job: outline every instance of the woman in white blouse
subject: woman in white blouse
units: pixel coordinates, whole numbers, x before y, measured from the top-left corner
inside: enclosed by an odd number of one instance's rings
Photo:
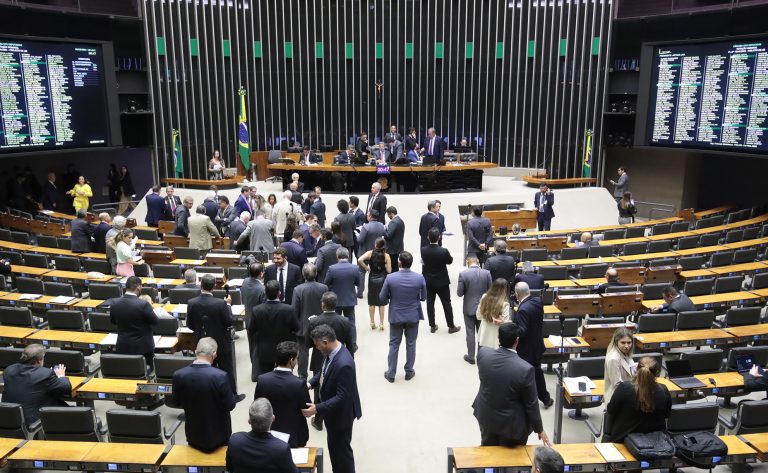
[[[510,306],[508,300],[509,294],[508,283],[507,279],[499,278],[493,282],[491,287],[486,294],[481,297],[476,314],[477,319],[481,321],[478,336],[478,345],[493,348],[498,347],[498,326],[510,320]]]
[[[135,274],[133,266],[144,264],[143,260],[140,258],[136,258],[133,256],[132,245],[132,240],[134,236],[133,230],[126,228],[115,235],[114,240],[116,251],[116,258],[117,262],[116,269],[116,274],[120,276],[134,276]]]

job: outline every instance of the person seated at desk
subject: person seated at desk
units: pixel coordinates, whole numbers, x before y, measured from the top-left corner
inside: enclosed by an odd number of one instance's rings
[[[664,313],[676,313],[696,310],[695,306],[688,296],[677,291],[671,284],[662,291],[662,297],[665,302],[662,304],[652,308],[650,312],[655,313],[661,312]]]
[[[355,148],[359,162],[367,162],[369,158],[370,147],[369,145],[368,136],[366,132],[362,132],[356,144]]]
[[[557,451],[550,447],[544,446],[537,446],[534,453],[532,473],[562,473],[565,471],[564,460],[560,454]]]
[[[12,364],[5,369],[3,376],[5,384],[2,402],[22,404],[26,425],[29,426],[39,419],[38,412],[41,407],[64,407],[68,405],[62,398],[71,394],[72,386],[65,373],[66,367],[62,364],[55,366],[51,369],[43,367],[46,348],[40,344],[30,344],[24,348],[19,363]]]
[[[605,276],[606,282],[599,285],[596,290],[596,293],[600,294],[604,294],[607,287],[625,287],[629,285],[618,280],[618,273],[615,268],[610,268],[606,271]]]
[[[173,315],[168,312],[162,307],[158,306],[159,307],[153,307],[153,311],[158,318],[159,319],[164,318],[166,319],[177,318],[177,316]],[[151,305],[153,301],[150,295],[144,294],[140,296],[139,295],[139,299],[147,302]]]
[[[626,436],[631,433],[648,433],[666,430],[666,420],[671,412],[671,396],[666,386],[657,382],[660,367],[654,358],[644,357],[639,360],[633,381],[624,381],[617,386],[606,409],[606,415],[610,417],[610,432],[604,434],[602,442],[623,442]]]
[[[750,392],[757,391],[765,391],[768,396],[768,380],[757,364],[754,364],[750,370],[742,374],[746,391]]]
[[[299,160],[299,164],[306,165],[322,163],[322,156],[314,153],[308,146],[304,146],[302,150],[302,154],[300,156]]]
[[[522,272],[514,277],[514,284],[521,282],[526,282],[531,290],[545,289],[546,285],[544,277],[534,271],[534,267],[531,261],[525,261],[522,265]]]
[[[412,149],[408,151],[407,156],[407,161],[412,164],[418,164],[420,161],[420,157],[418,153],[415,149]]]
[[[604,396],[605,402],[610,402],[612,396],[617,386],[622,382],[631,381],[637,364],[632,360],[633,346],[633,331],[624,327],[616,329],[607,350],[605,361],[605,372],[604,376],[605,384],[605,391]]]
[[[278,439],[269,432],[275,418],[270,401],[265,398],[258,398],[252,402],[248,412],[251,432],[237,432],[231,436],[226,453],[226,470],[231,473],[249,473],[253,472],[266,473],[294,473],[298,471],[293,461],[289,444]]]
[[[576,243],[576,247],[584,247],[599,246],[599,243],[593,239],[592,233],[588,232],[583,232],[580,237],[579,241]]]
[[[390,162],[392,155],[390,150],[387,146],[385,142],[381,141],[376,147],[372,147],[372,156],[376,163],[377,164],[386,164]]]
[[[346,150],[344,150],[337,155],[334,159],[334,164],[343,165],[348,165],[354,162],[355,156],[355,148],[353,145],[349,145]]]

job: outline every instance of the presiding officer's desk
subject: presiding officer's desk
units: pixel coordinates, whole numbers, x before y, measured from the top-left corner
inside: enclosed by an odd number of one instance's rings
[[[161,464],[162,471],[169,473],[224,473],[226,469],[226,445],[210,453],[204,453],[186,445],[173,445]],[[308,463],[296,465],[299,473],[323,472],[323,449],[311,447],[308,450]]]

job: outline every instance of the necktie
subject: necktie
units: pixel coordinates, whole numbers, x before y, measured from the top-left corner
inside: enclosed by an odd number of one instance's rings
[[[433,154],[434,141],[434,137],[430,139],[430,142],[428,154],[431,155]]]
[[[175,200],[173,197],[169,197],[170,205],[172,213],[173,214],[175,214],[176,205]]]
[[[324,377],[325,375],[330,362],[330,356],[326,356],[321,372],[320,385],[322,386],[324,382]]]
[[[377,196],[377,195],[373,196],[372,197],[369,201],[368,207],[367,208],[366,215],[369,213]]]
[[[280,296],[280,300],[283,301],[285,300],[285,295],[284,276],[283,274],[284,268],[281,267],[279,270],[279,277],[278,281],[281,291]]]

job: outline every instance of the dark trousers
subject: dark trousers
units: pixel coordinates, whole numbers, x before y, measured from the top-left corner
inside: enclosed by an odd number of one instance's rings
[[[548,402],[551,398],[550,394],[547,389],[543,371],[541,368],[541,360],[533,360],[523,359],[534,367],[534,372],[535,380],[537,391],[537,396],[540,401],[544,403]]]
[[[487,429],[480,425],[481,437],[481,446],[513,446],[526,445],[527,441],[527,438],[522,439],[513,439],[504,437]]]
[[[467,350],[467,355],[474,360],[477,346],[476,341],[476,334],[479,330],[480,323],[475,314],[464,314],[465,331]]]
[[[389,254],[391,261],[391,273],[397,272],[399,269],[398,262],[399,254],[397,254],[389,253]]]
[[[297,370],[298,376],[304,378],[308,378],[309,349],[306,347],[305,338],[301,336],[298,337],[298,351]]]
[[[446,322],[449,327],[454,327],[453,314],[450,296],[450,289],[448,285],[438,287],[434,287],[427,285],[427,311],[430,328],[436,326],[435,317],[435,303],[436,297],[439,297],[445,314]]]
[[[351,327],[351,334],[350,334],[353,347],[356,347],[356,328],[355,309],[355,305],[350,307],[336,307],[335,311],[337,314],[342,315],[347,318],[350,323]]]
[[[232,353],[231,351],[227,350],[225,351],[219,351],[217,356],[212,365],[226,372],[231,384],[233,392],[237,395],[236,373]]]
[[[248,348],[250,356],[251,364],[251,378],[254,383],[259,375],[258,362],[258,358],[256,354],[256,344],[254,334],[250,331],[246,330],[248,344]]]
[[[355,473],[355,466],[353,450],[351,446],[352,434],[352,425],[347,429],[327,429],[327,442],[333,473]]]
[[[551,224],[551,218],[545,218],[544,214],[540,213],[537,216],[538,230],[541,231],[550,230]]]

